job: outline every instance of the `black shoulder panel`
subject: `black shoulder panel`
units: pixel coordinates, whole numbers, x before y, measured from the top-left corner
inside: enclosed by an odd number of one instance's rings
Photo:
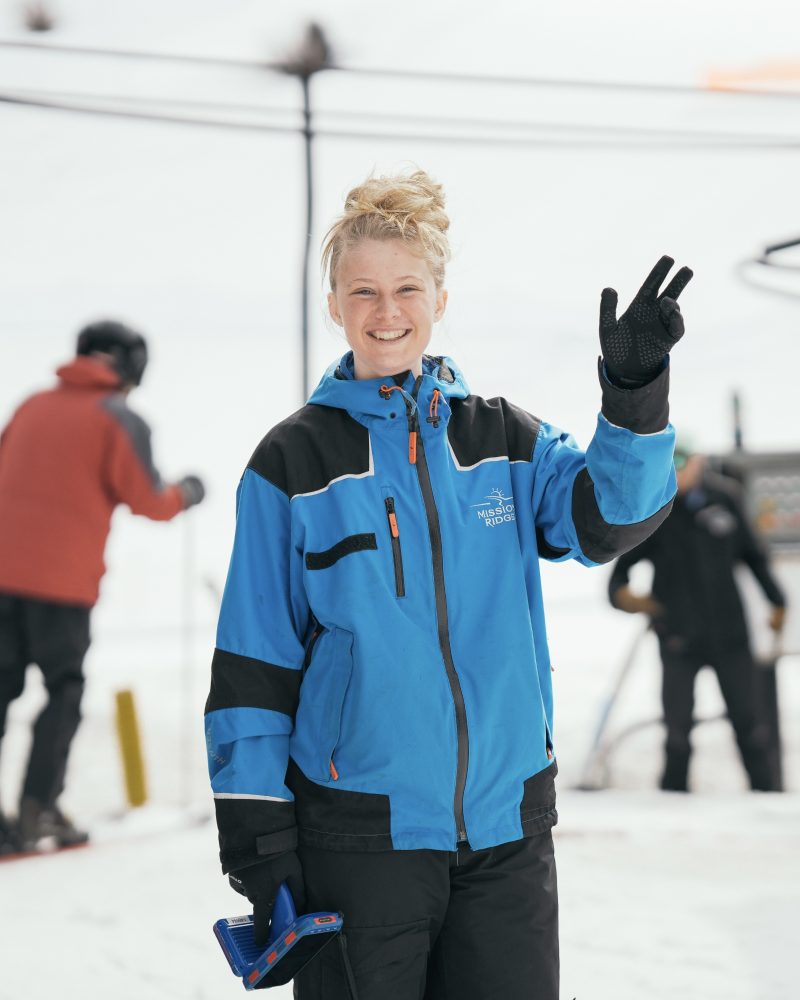
[[[259,444],[247,466],[290,497],[319,491],[335,480],[345,476],[363,475],[370,470],[370,453],[368,430],[342,409],[312,404],[308,404],[273,428]]]
[[[102,404],[103,409],[119,424],[130,439],[136,454],[146,471],[156,489],[162,489],[163,483],[152,459],[151,430],[145,420],[128,407],[125,396],[121,393],[114,392],[103,399]]]
[[[572,516],[581,549],[586,557],[596,563],[606,563],[643,542],[668,516],[672,507],[672,499],[654,514],[642,521],[630,524],[610,524],[604,520],[597,504],[593,481],[585,467],[576,476],[572,498]]]
[[[510,461],[531,461],[534,446],[542,421],[502,398],[485,399],[471,394],[465,399],[454,399],[451,403],[452,414],[448,426],[448,439],[460,466],[467,468],[487,459],[506,456]]]

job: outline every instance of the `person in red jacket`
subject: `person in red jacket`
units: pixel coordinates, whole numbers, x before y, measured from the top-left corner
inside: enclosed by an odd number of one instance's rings
[[[42,672],[49,699],[34,724],[32,746],[22,790],[17,828],[0,814],[0,852],[34,848],[44,838],[53,838],[60,847],[88,840],[60,811],[57,801],[63,789],[68,752],[80,720],[80,704],[84,685],[83,662],[90,643],[89,619],[105,569],[103,556],[113,511],[118,504],[126,504],[133,513],[164,522],[204,499],[204,486],[193,474],[173,484],[163,483],[153,463],[148,424],[127,406],[127,394],[140,383],[147,363],[147,345],[142,335],[116,321],[100,321],[83,328],[78,337],[76,358],[59,368],[56,387],[33,395],[21,404],[0,436],[0,740],[4,732],[8,706],[23,692],[26,667],[34,662]]]

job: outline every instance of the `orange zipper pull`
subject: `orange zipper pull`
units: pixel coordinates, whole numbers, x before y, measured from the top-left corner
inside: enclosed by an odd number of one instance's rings
[[[417,431],[413,430],[409,432],[409,460],[410,464],[416,464]]]
[[[400,536],[395,509],[394,497],[388,497],[384,500],[387,513],[387,517],[389,524],[391,537],[398,540]]]
[[[330,764],[330,772],[332,777],[334,781],[339,781],[339,775],[334,765],[332,758],[331,757]]]
[[[431,400],[429,412],[428,422],[433,424],[434,428],[437,428],[439,423],[438,406],[438,401],[442,394],[439,389],[434,389]]]

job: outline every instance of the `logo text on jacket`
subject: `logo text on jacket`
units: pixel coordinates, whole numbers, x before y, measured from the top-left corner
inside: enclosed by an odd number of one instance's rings
[[[477,518],[488,527],[493,527],[503,523],[515,521],[515,509],[513,497],[507,497],[502,490],[496,488],[491,491],[482,503],[471,505],[471,509],[475,511]]]

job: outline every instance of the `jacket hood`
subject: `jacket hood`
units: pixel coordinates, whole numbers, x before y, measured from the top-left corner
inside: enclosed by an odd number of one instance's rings
[[[101,360],[88,356],[79,356],[57,368],[56,373],[62,383],[70,386],[113,389],[121,388],[122,383],[119,375]]]
[[[353,356],[352,350],[329,367],[309,399],[309,403],[344,409],[351,413],[381,417],[388,417],[393,405],[380,390],[383,385],[400,385],[404,395],[409,400],[417,379],[410,371],[374,379],[356,380],[354,375]],[[422,361],[422,380],[417,395],[417,403],[426,405],[437,388],[445,399],[466,398],[469,394],[469,389],[462,373],[451,359],[445,356],[435,357],[424,355]]]

